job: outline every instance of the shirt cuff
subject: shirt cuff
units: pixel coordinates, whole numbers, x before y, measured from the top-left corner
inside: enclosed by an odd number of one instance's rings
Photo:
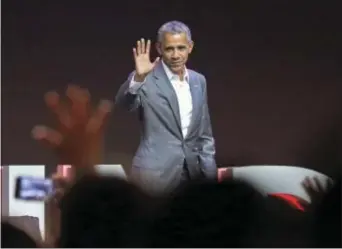
[[[136,82],[134,79],[134,74],[129,85],[129,90],[128,88],[129,93],[133,94],[137,94],[140,88],[142,87],[145,82],[145,80],[142,82]]]

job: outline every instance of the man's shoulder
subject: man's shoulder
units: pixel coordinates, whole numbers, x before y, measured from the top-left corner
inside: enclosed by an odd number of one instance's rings
[[[201,79],[205,80],[205,76],[203,74],[196,71],[192,69],[188,69],[190,68],[187,69],[189,74],[193,74],[192,75]]]
[[[190,76],[191,73],[195,78],[198,78],[201,82],[205,84],[206,83],[206,79],[204,75],[203,74],[191,69],[187,69]]]
[[[196,75],[194,76],[199,76],[204,77],[204,75],[192,69],[187,68],[188,73],[191,74]]]

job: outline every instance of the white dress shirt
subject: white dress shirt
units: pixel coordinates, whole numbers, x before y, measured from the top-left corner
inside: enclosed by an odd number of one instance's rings
[[[192,99],[189,82],[189,76],[187,68],[185,71],[183,82],[179,76],[175,74],[167,67],[162,60],[162,64],[167,76],[173,87],[177,97],[181,122],[181,125],[183,137],[186,137],[191,120],[193,107],[192,104]],[[133,75],[129,90],[132,94],[136,94],[138,90],[144,82],[135,82]]]

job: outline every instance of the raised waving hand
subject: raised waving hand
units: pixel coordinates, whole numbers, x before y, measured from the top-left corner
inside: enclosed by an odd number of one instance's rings
[[[137,44],[136,48],[133,48],[133,53],[135,64],[135,70],[136,72],[135,77],[135,81],[140,82],[144,81],[145,78],[148,73],[153,70],[153,69],[159,60],[161,58],[157,57],[152,63],[150,57],[151,41],[149,40],[148,39],[145,43],[145,39],[137,40]]]

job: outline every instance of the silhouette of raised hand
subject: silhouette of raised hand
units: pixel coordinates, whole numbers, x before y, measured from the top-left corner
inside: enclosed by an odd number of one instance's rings
[[[56,115],[56,127],[49,127],[42,125],[38,125],[33,128],[32,132],[34,139],[41,141],[48,145],[57,155],[60,163],[66,164],[70,164],[77,168],[87,167],[91,168],[96,164],[101,163],[103,150],[103,144],[104,130],[108,115],[112,107],[112,103],[107,100],[102,100],[96,108],[92,108],[90,104],[90,95],[87,90],[74,85],[69,85],[66,91],[66,99],[63,99],[56,91],[48,92],[45,96],[45,101],[50,110]]]

